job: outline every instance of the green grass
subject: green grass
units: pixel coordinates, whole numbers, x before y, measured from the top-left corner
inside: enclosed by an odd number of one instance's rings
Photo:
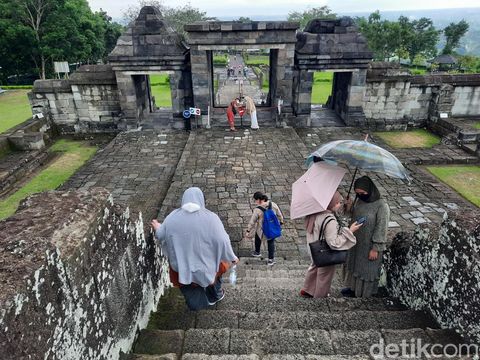
[[[480,208],[480,166],[457,166],[431,166],[427,167],[428,171],[430,172],[442,181],[451,187],[468,200]]]
[[[265,65],[269,66],[270,61],[270,57],[267,55],[250,55],[249,54],[248,59],[244,58],[244,61],[246,65]]]
[[[479,129],[480,131],[480,122],[476,122],[474,125],[475,130],[476,129]]]
[[[327,101],[332,92],[333,72],[315,72],[314,75],[312,90],[312,104],[326,104]]]
[[[155,98],[155,102],[157,107],[171,107],[172,105],[171,93],[169,75],[167,74],[157,74],[153,75],[150,75],[150,82],[152,94]]]
[[[375,132],[374,134],[378,136],[386,143],[390,146],[394,148],[430,148],[435,145],[439,144],[441,139],[437,136],[423,129],[417,129],[409,131],[405,131]]]
[[[27,95],[30,90],[13,90],[0,94],[0,133],[2,133],[29,119],[32,115],[30,106]]]
[[[409,69],[412,75],[425,75],[427,72],[427,70],[423,68],[411,68]]]
[[[226,66],[228,62],[228,55],[224,54],[225,55],[214,55],[213,58],[213,65],[218,66]]]
[[[5,90],[9,90],[26,89],[33,89],[33,85],[0,85],[0,89],[1,88]]]
[[[59,140],[48,150],[59,154],[59,157],[34,177],[20,189],[10,196],[0,202],[0,220],[12,215],[16,210],[21,200],[35,193],[56,189],[74,174],[76,170],[82,166],[85,162],[93,156],[97,149],[95,146],[91,146],[84,142],[68,140]]]

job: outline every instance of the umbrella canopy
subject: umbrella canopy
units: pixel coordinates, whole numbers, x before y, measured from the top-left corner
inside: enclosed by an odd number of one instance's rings
[[[324,162],[314,164],[308,169],[306,173],[293,183],[292,188],[292,200],[290,210],[290,215],[291,219],[299,218],[326,210],[346,171],[346,170],[337,166]]]
[[[316,157],[322,158],[323,160],[335,163],[343,163],[353,167],[367,171],[379,172],[397,178],[410,180],[406,170],[399,160],[394,155],[382,148],[366,141],[346,140],[339,140],[327,143],[322,146],[308,157],[307,164],[313,163],[313,158]]]

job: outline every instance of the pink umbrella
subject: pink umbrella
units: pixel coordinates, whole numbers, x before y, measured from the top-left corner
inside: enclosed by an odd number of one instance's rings
[[[316,162],[310,167],[305,174],[300,177],[292,186],[292,200],[290,210],[290,215],[291,219],[295,219],[326,210],[327,207],[346,172],[343,168],[323,162]]]

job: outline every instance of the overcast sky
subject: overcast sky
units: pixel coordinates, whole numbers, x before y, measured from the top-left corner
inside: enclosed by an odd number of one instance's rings
[[[349,12],[369,12],[377,10],[383,11],[392,10],[414,10],[425,9],[458,8],[479,7],[479,0],[425,0],[421,1],[415,0],[405,0],[401,1],[395,0],[341,0],[333,1],[311,0],[198,0],[194,1],[174,0],[163,0],[165,4],[172,7],[189,3],[193,6],[207,12],[208,15],[217,17],[226,16],[233,17],[259,15],[283,15],[295,10],[300,11],[310,7],[316,7],[324,5],[328,5],[334,12],[342,13]],[[139,2],[136,0],[88,0],[93,11],[95,11],[101,8],[114,18],[118,18],[122,17],[123,11],[131,5]]]

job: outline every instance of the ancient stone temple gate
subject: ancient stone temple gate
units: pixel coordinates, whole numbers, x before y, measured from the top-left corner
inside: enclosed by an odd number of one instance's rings
[[[350,19],[314,21],[302,32],[298,32],[298,23],[277,21],[241,23],[235,22],[200,22],[184,26],[188,36],[188,45],[164,22],[159,11],[153,7],[144,7],[138,17],[118,40],[115,48],[109,56],[109,65],[83,66],[67,81],[54,80],[37,81],[31,96],[32,107],[35,113],[42,112],[49,116],[63,132],[83,132],[116,131],[139,126],[154,110],[148,75],[161,71],[169,71],[173,118],[181,119],[183,110],[192,106],[200,108],[205,115],[209,106],[214,107],[214,96],[212,56],[214,51],[225,50],[268,49],[270,54],[270,67],[268,104],[274,107],[281,98],[284,113],[296,115],[288,118],[291,125],[306,125],[311,110],[312,70],[335,70],[334,87],[329,106],[348,124],[353,124],[364,116],[361,104],[365,89],[366,69],[371,58],[364,39],[358,32]],[[169,118],[163,126],[176,123]],[[202,121],[207,122],[204,114]]]

